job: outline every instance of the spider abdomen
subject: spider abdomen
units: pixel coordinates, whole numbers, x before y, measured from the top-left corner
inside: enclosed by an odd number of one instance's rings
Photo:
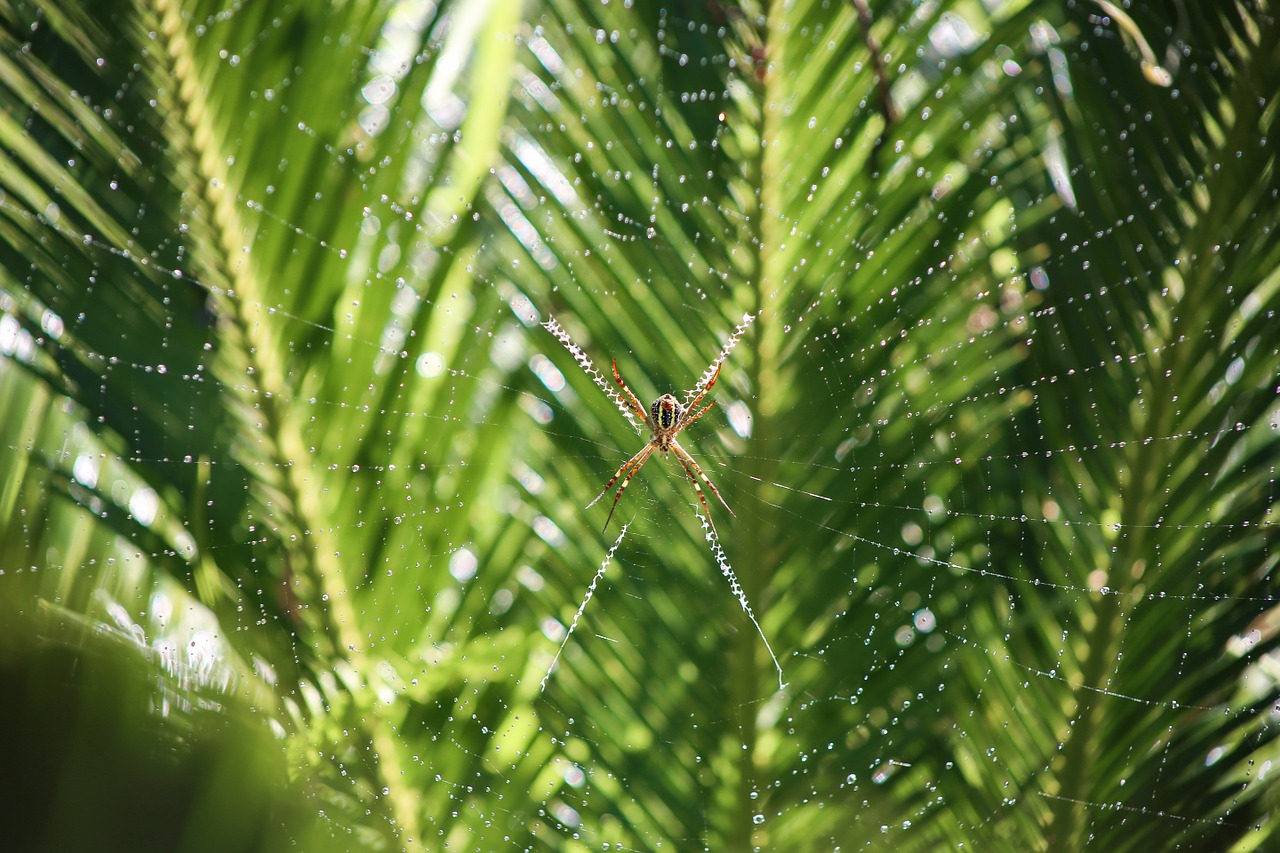
[[[683,408],[677,399],[671,394],[664,394],[652,403],[650,414],[654,426],[663,431],[672,430],[679,424],[684,413]]]

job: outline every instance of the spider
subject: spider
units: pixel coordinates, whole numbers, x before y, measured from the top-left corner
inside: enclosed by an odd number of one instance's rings
[[[672,394],[664,394],[654,401],[647,412],[620,375],[614,358],[613,375],[629,401],[651,432],[650,440],[642,449],[621,466],[596,498],[589,504],[588,509],[601,499],[619,478],[626,474],[617,492],[603,529],[607,530],[609,522],[623,493],[633,477],[655,451],[674,454],[693,484],[713,531],[715,527],[698,478],[702,479],[731,516],[736,517],[715,486],[692,457],[677,441],[677,435],[708,411],[714,404],[714,400],[695,412],[698,405],[715,384],[720,370],[719,364],[707,384],[694,398],[686,409]]]

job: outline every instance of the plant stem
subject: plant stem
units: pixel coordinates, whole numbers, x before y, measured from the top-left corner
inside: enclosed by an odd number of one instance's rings
[[[748,372],[753,397],[752,443],[771,450],[754,453],[745,461],[743,482],[751,483],[757,493],[747,502],[755,513],[768,507],[775,497],[769,493],[776,478],[776,442],[780,433],[779,412],[783,409],[780,361],[784,342],[778,315],[783,280],[778,249],[783,238],[779,211],[784,208],[779,176],[785,168],[783,147],[779,144],[780,112],[769,108],[782,100],[785,78],[776,70],[783,64],[783,18],[765,5],[761,17],[767,22],[762,39],[743,45],[743,78],[752,93],[742,101],[744,125],[750,122],[738,135],[744,171],[740,197],[745,200],[742,245],[750,248],[745,269],[752,312],[758,317],[750,333]],[[724,849],[742,852],[769,846],[767,786],[761,785],[760,774],[765,762],[758,750],[758,714],[762,700],[770,694],[775,672],[756,632],[745,627],[736,632],[730,650],[734,706],[737,710],[738,775]],[[741,569],[740,580],[762,626],[767,620],[770,582],[776,571],[779,554],[776,524],[758,523],[735,524],[735,556]]]
[[[1120,529],[1105,541],[1116,545],[1112,559],[1098,559],[1098,568],[1105,568],[1112,595],[1091,594],[1097,604],[1078,655],[1082,659],[1081,684],[1066,718],[1073,720],[1057,765],[1059,783],[1046,834],[1051,851],[1075,851],[1088,847],[1088,803],[1098,800],[1110,781],[1095,778],[1096,757],[1107,749],[1105,690],[1115,688],[1116,657],[1139,573],[1159,564],[1160,549],[1155,541],[1168,496],[1160,476],[1176,467],[1166,441],[1133,444],[1120,477]],[[1171,350],[1172,342],[1200,337],[1204,324],[1227,319],[1212,316],[1210,308],[1216,298],[1216,266],[1202,260],[1216,256],[1215,246],[1232,243],[1230,220],[1253,177],[1234,165],[1234,153],[1254,143],[1268,84],[1245,75],[1230,96],[1235,120],[1216,149],[1206,155],[1205,162],[1227,166],[1209,170],[1205,176],[1207,204],[1195,214],[1176,269],[1183,284],[1181,298],[1171,305],[1172,317],[1161,317],[1162,340],[1147,343],[1146,373],[1137,383],[1143,391],[1129,411],[1113,413],[1118,422],[1127,423],[1136,435],[1164,436],[1195,428],[1187,423],[1200,417],[1192,401],[1174,405],[1181,383],[1203,366],[1206,354],[1190,345]],[[1263,28],[1252,58],[1241,60],[1246,67],[1264,68],[1268,65],[1257,58],[1275,55],[1278,28]]]
[[[243,417],[259,436],[268,471],[282,472],[277,481],[268,483],[278,536],[302,585],[294,584],[309,618],[315,655],[324,667],[346,658],[366,686],[373,668],[362,647],[358,620],[332,538],[325,527],[321,476],[315,471],[297,419],[292,417],[289,388],[266,307],[271,299],[256,273],[243,241],[253,230],[239,216],[226,152],[219,148],[216,126],[177,0],[152,0],[168,64],[165,89],[181,122],[174,135],[188,144],[175,146],[175,170],[188,179],[196,202],[193,254],[206,286],[230,321],[223,349],[231,349],[244,373],[227,384],[242,390]],[[418,844],[417,808],[404,784],[398,745],[390,722],[370,707],[367,690],[355,689],[350,696],[376,758],[376,771],[396,834],[405,847]]]

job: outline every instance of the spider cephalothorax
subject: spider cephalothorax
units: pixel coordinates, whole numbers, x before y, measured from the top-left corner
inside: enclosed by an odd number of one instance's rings
[[[651,432],[650,440],[642,449],[619,468],[590,506],[604,496],[615,482],[625,473],[625,478],[618,490],[605,525],[606,529],[621,496],[634,475],[655,451],[674,454],[692,483],[707,514],[708,523],[715,529],[699,480],[704,482],[730,514],[735,515],[715,486],[690,455],[676,440],[676,436],[715,405],[713,400],[698,411],[697,406],[715,384],[720,368],[718,364],[710,379],[691,401],[688,407],[683,406],[672,394],[665,394],[655,400],[647,412],[619,374],[614,359],[613,372],[615,379],[624,391],[627,400]]]

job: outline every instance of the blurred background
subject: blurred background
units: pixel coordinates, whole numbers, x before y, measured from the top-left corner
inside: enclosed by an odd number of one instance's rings
[[[6,0],[0,4],[0,747],[6,757],[0,847],[17,850],[1000,850],[1265,849],[1276,843],[1277,608],[1280,325],[1277,24],[1271,4],[950,1],[653,4],[647,0],[348,0],[330,3]],[[647,438],[584,369],[617,367],[642,401],[689,392],[731,343],[705,414],[679,438],[735,512],[709,501],[722,554],[706,534],[706,513],[676,460],[655,455],[635,477],[602,534],[612,497],[587,505]],[[554,317],[582,359],[542,325]]]

